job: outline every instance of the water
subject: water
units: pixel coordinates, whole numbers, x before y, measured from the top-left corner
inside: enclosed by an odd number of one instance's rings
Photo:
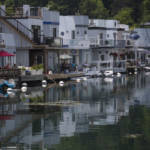
[[[89,79],[86,81],[82,81],[79,83],[72,81],[67,83],[62,87],[56,84],[50,85],[46,88],[38,87],[30,88],[27,93],[20,93],[18,92],[10,98],[0,98],[0,146],[2,150],[10,149],[25,150],[150,150],[150,100],[149,96],[150,90],[150,75],[139,74],[137,75],[116,77],[103,79],[101,78]]]

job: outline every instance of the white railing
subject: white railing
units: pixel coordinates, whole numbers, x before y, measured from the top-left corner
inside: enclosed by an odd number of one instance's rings
[[[119,60],[115,61],[111,60],[112,61],[106,60],[108,61],[92,61],[93,64],[97,64],[100,72],[101,71],[113,70],[113,72],[125,72],[126,70],[126,60]]]
[[[90,45],[90,41],[86,39],[82,38],[78,39],[63,39],[63,45],[67,45],[69,49],[70,48],[75,49],[77,48],[82,49],[89,49]]]
[[[125,48],[127,46],[131,46],[134,44],[132,42],[128,40],[129,41],[123,40],[117,40],[109,39],[111,40],[104,39],[100,39],[96,37],[89,37],[90,45],[90,46],[94,48],[95,47],[110,47],[121,48]]]

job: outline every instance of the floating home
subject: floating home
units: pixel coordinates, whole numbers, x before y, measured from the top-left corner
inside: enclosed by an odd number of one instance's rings
[[[112,70],[115,72],[126,72],[126,64],[127,58],[126,54],[131,51],[133,47],[131,39],[129,38],[130,32],[129,34],[129,29],[128,25],[123,25],[118,22],[120,21],[114,20],[110,20],[94,19],[90,19],[89,22],[89,34],[90,46],[92,53],[92,65],[95,66],[96,66],[97,70],[100,71]]]

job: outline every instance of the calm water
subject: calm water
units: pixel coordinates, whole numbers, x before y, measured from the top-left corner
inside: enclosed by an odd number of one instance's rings
[[[7,149],[30,150],[150,150],[150,75],[138,74],[139,75],[116,77],[112,79],[110,78],[101,79],[103,78],[88,79],[87,81],[82,81],[78,83],[74,81],[66,83],[63,87],[56,85],[51,85],[47,88],[37,87],[29,88],[27,93],[16,93],[16,96],[7,100],[1,99],[0,104],[0,146],[3,150]]]

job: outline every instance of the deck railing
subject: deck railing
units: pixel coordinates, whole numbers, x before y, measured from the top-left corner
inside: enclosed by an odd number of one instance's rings
[[[19,69],[0,69],[0,78],[18,78],[21,74],[21,70]]]
[[[0,17],[2,17],[4,19],[10,24],[23,34],[32,41],[33,39],[33,34],[32,30],[31,30],[24,25],[19,21],[16,19],[12,17],[14,16],[9,15],[6,11],[1,8],[0,9]]]

